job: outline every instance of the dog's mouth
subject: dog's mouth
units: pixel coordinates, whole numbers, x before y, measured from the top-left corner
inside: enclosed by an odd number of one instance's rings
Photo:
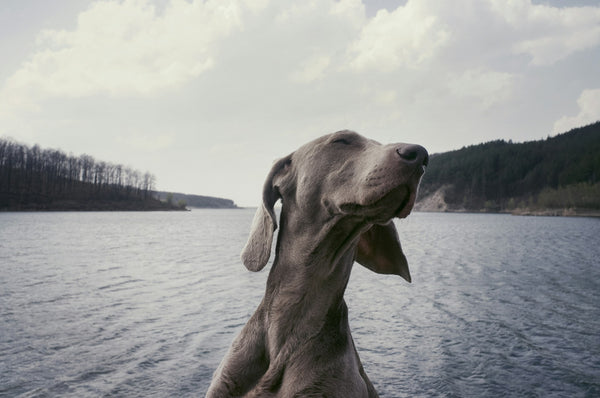
[[[373,209],[380,209],[382,214],[388,213],[385,209],[393,210],[390,219],[395,217],[404,218],[410,214],[414,205],[416,194],[416,189],[411,189],[406,184],[393,189],[372,205]]]
[[[416,186],[411,186],[403,184],[392,189],[383,195],[367,204],[342,204],[340,207],[343,213],[348,214],[363,216],[371,221],[375,223],[386,223],[395,217],[400,218],[404,218],[408,216],[413,208],[416,196]]]

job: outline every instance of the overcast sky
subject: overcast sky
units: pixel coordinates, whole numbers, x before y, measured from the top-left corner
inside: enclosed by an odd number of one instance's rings
[[[1,0],[0,9],[0,134],[28,145],[35,144],[134,167],[157,176],[157,189],[230,198],[243,207],[259,204],[262,184],[273,161],[320,135],[348,128],[384,143],[409,142],[423,144],[432,154],[495,139],[525,141],[547,137],[600,119],[600,1],[460,0],[338,0],[295,1],[281,0],[126,0],[122,1],[58,0]]]

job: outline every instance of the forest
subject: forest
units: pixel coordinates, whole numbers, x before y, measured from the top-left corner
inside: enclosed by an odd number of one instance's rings
[[[417,210],[432,211],[473,211],[562,214],[584,214],[600,212],[600,121],[544,140],[516,143],[500,140],[489,142],[431,156],[429,165],[421,183]]]
[[[207,208],[219,209],[229,208],[236,209],[239,207],[232,201],[234,200],[208,196],[196,195],[173,192],[157,191],[155,193],[156,197],[163,201],[180,204],[185,204],[185,206],[192,208]]]
[[[159,201],[153,194],[155,177],[148,172],[143,173],[132,168],[97,160],[88,155],[74,156],[55,149],[43,149],[36,145],[32,147],[7,139],[0,139],[0,210],[152,210],[175,209],[179,206]]]

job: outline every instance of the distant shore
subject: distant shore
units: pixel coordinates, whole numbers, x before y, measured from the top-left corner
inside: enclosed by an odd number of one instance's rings
[[[65,200],[46,203],[36,203],[14,204],[0,209],[0,211],[7,212],[12,212],[27,211],[31,212],[40,211],[184,211],[189,210],[184,206],[179,206],[156,200],[148,201],[140,201],[136,200],[128,201],[110,201],[106,200],[98,201],[83,201]]]
[[[483,209],[445,208],[433,209],[420,206],[415,206],[414,211],[428,213],[465,213],[488,214],[508,214],[522,216],[540,216],[563,217],[600,217],[600,210],[590,209],[575,209],[571,208],[561,209],[542,209],[520,208],[509,210],[494,211]]]
[[[501,140],[492,141],[438,154],[432,154],[419,188],[419,199],[414,208],[418,211],[476,212],[483,213],[506,213],[524,215],[583,217],[600,217],[600,211],[600,141],[600,121],[545,139],[520,143]]]
[[[553,216],[576,217],[600,217],[600,210],[588,209],[516,209],[509,212],[509,213],[514,215],[533,216]]]
[[[499,206],[479,207],[470,207],[450,202],[446,198],[448,187],[444,186],[432,194],[418,199],[414,207],[414,211],[425,212],[471,213],[509,214],[527,216],[556,216],[579,217],[600,217],[600,209],[580,207],[572,207],[558,208],[535,206],[518,206],[510,208],[500,208]]]

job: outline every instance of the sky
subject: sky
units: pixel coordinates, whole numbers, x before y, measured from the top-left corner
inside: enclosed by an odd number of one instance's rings
[[[600,0],[395,0],[120,0],[1,0],[0,5],[0,137],[78,155],[86,153],[97,159],[154,173],[158,190],[231,198],[241,207],[260,204],[262,184],[273,162],[323,134],[348,128],[383,143],[400,142],[419,143],[434,154],[500,138],[520,142],[542,139],[600,120]]]

